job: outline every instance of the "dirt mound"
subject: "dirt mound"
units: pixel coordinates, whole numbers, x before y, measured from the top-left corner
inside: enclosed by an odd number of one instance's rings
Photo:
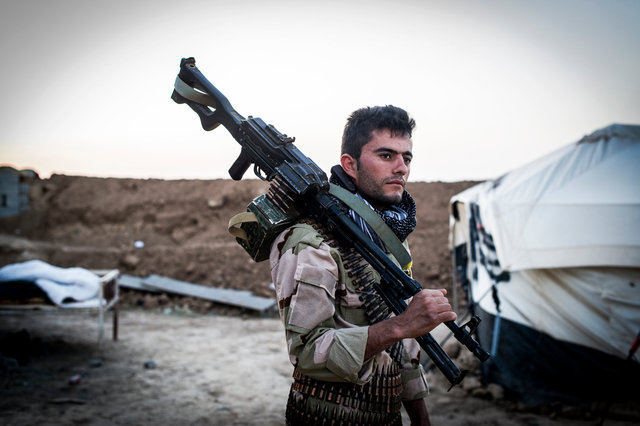
[[[265,192],[268,184],[259,180],[146,180],[54,175],[48,179],[34,181],[30,190],[31,208],[19,216],[0,219],[0,266],[36,258],[60,267],[78,266],[93,269],[117,268],[123,273],[144,277],[151,273],[208,286],[249,290],[258,295],[271,296],[269,267],[266,262],[255,263],[227,232],[228,219],[237,213],[243,211],[253,198]],[[418,209],[418,226],[410,238],[415,278],[426,287],[451,287],[451,261],[447,246],[448,224],[448,202],[451,196],[471,186],[476,182],[435,183],[409,183],[408,190],[415,198]],[[169,301],[148,296],[132,295],[125,291],[123,302],[155,306]],[[180,298],[200,310],[212,308],[210,304]]]

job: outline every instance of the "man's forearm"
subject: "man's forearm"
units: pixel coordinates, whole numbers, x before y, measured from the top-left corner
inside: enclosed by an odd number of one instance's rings
[[[369,326],[368,335],[364,358],[366,360],[388,348],[403,338],[396,324],[396,316],[387,320]]]

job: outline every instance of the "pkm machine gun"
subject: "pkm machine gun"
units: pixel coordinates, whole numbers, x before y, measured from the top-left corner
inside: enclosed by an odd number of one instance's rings
[[[241,116],[222,93],[206,79],[196,66],[194,58],[182,58],[172,97],[179,105],[185,103],[197,113],[205,130],[211,130],[222,124],[241,146],[241,153],[228,171],[232,179],[240,180],[252,164],[256,176],[271,183],[271,196],[254,202],[258,222],[272,230],[274,234],[290,224],[292,219],[303,215],[312,217],[344,237],[381,276],[381,282],[375,289],[388,306],[397,316],[407,308],[405,300],[422,290],[422,286],[403,271],[376,244],[372,242],[352,220],[342,202],[329,193],[330,187],[326,174],[310,159],[300,152],[294,144],[294,140],[259,118]],[[416,339],[422,348],[453,386],[461,382],[467,372],[459,369],[429,333]],[[461,327],[452,321],[445,324],[457,339],[483,363],[490,355],[472,337],[480,318],[474,317]],[[252,247],[261,246],[260,242],[247,241],[245,248],[257,262],[266,258],[265,252],[252,252]],[[275,210],[280,219],[265,219],[270,215],[260,214],[260,210]]]

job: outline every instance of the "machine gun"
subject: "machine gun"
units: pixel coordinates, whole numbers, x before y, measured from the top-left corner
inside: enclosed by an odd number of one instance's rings
[[[326,174],[310,159],[300,152],[294,144],[294,140],[259,118],[245,118],[235,111],[225,96],[205,78],[195,65],[195,58],[183,58],[171,98],[179,104],[185,103],[197,113],[205,130],[211,130],[222,124],[241,146],[241,153],[228,171],[232,179],[239,181],[252,164],[257,177],[272,183],[269,196],[254,200],[254,207],[258,222],[275,234],[301,216],[311,216],[331,230],[337,230],[344,240],[353,246],[360,254],[381,276],[381,282],[374,287],[390,310],[399,316],[407,307],[405,300],[422,290],[421,285],[402,270],[356,225],[347,212],[343,203],[329,192],[330,186]],[[421,347],[453,386],[461,382],[468,371],[459,369],[429,333],[416,339]],[[455,337],[483,363],[490,355],[471,337],[480,320],[474,316],[470,321],[461,326],[452,321],[445,323]],[[244,246],[256,261],[266,258],[264,253],[249,251],[261,245],[261,241],[253,241],[249,239]]]

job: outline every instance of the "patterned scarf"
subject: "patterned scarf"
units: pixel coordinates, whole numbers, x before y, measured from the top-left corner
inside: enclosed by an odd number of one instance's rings
[[[377,213],[394,232],[400,241],[404,241],[416,226],[416,207],[415,202],[409,193],[405,190],[402,195],[402,199],[399,204],[392,205],[383,211],[376,209],[358,193],[352,179],[345,173],[341,166],[337,165],[331,168],[330,182],[346,189],[355,194]],[[358,215],[354,211],[350,209],[350,214],[354,220],[365,233],[381,248],[385,249],[384,245],[380,239],[370,226]]]

